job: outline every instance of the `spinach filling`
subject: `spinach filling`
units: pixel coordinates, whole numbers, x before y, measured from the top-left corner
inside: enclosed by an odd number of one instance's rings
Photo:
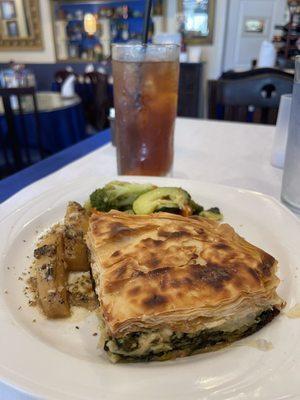
[[[142,361],[161,360],[170,358],[172,352],[180,351],[185,355],[189,355],[206,348],[219,344],[225,344],[230,343],[254,333],[271,321],[275,316],[279,314],[279,310],[275,307],[265,311],[255,318],[255,323],[251,326],[244,326],[241,328],[231,332],[218,331],[214,330],[204,330],[194,334],[173,332],[170,337],[167,345],[171,350],[156,352],[151,351],[151,346],[146,354],[140,355],[129,355],[139,348],[139,338],[146,333],[141,332],[137,332],[129,334],[122,338],[109,338],[105,341],[104,350],[110,352],[119,356],[121,360],[128,361]],[[109,342],[113,342],[115,347],[121,352],[113,351],[113,353],[109,347]],[[129,354],[119,354],[124,352]],[[152,343],[150,345],[154,345],[157,343]]]

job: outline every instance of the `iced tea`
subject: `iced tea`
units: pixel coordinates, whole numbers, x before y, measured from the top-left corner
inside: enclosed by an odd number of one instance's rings
[[[114,101],[116,112],[116,129],[118,172],[121,174],[163,176],[168,174],[172,168],[173,158],[173,146],[174,128],[177,109],[179,64],[179,48],[175,45],[152,45],[144,47],[140,45],[116,45],[113,50]]]

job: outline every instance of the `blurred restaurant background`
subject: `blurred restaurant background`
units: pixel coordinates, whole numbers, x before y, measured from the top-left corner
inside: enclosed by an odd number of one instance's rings
[[[0,179],[93,135],[100,135],[109,127],[114,127],[113,81],[111,63],[111,44],[141,41],[145,4],[145,0],[104,1],[50,0],[0,0],[0,92],[2,99],[0,106]],[[300,5],[298,0],[155,0],[152,12],[149,40],[154,43],[177,43],[181,47],[178,116],[194,118],[234,121],[249,123],[276,124],[281,95],[292,92],[295,56],[300,54]]]

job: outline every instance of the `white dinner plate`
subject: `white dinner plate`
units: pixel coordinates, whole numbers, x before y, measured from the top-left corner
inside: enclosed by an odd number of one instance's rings
[[[2,217],[0,245],[1,255],[0,285],[0,378],[4,382],[39,398],[62,400],[73,399],[129,400],[226,399],[291,399],[300,397],[300,319],[290,318],[283,313],[271,323],[255,334],[220,351],[164,362],[125,364],[111,364],[101,350],[97,348],[98,336],[92,336],[97,330],[97,318],[91,313],[76,313],[68,320],[46,320],[35,308],[29,307],[23,292],[25,281],[17,279],[30,264],[35,241],[42,231],[63,217],[68,200],[83,202],[94,188],[102,186],[112,178],[92,178],[84,181],[80,180],[46,191],[16,210],[11,200],[11,214]],[[231,224],[246,239],[270,253],[279,260],[280,294],[287,302],[287,310],[300,302],[300,275],[300,223],[297,218],[273,198],[245,190],[194,181],[158,178],[122,177],[123,180],[146,181],[162,186],[180,186],[189,191],[194,199],[205,206],[219,206],[224,213],[225,221]],[[267,343],[264,350],[255,343]]]

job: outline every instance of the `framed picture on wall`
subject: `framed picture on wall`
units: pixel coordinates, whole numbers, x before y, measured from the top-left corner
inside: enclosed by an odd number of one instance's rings
[[[178,18],[179,29],[184,38],[185,43],[188,45],[194,45],[211,44],[213,40],[213,36],[215,8],[215,0],[177,0]]]
[[[0,0],[0,51],[27,50],[37,50],[43,48],[42,31],[40,12],[40,3],[42,4],[46,3],[46,0]]]
[[[10,20],[11,19],[16,18],[16,12],[15,5],[14,1],[1,1],[0,5],[1,7],[1,13],[2,19],[6,20]]]
[[[13,38],[13,37],[17,37],[19,36],[19,32],[18,25],[16,21],[7,21],[6,24],[7,36]]]
[[[264,33],[265,29],[266,22],[264,19],[250,18],[245,18],[244,23],[244,32],[247,33]]]

